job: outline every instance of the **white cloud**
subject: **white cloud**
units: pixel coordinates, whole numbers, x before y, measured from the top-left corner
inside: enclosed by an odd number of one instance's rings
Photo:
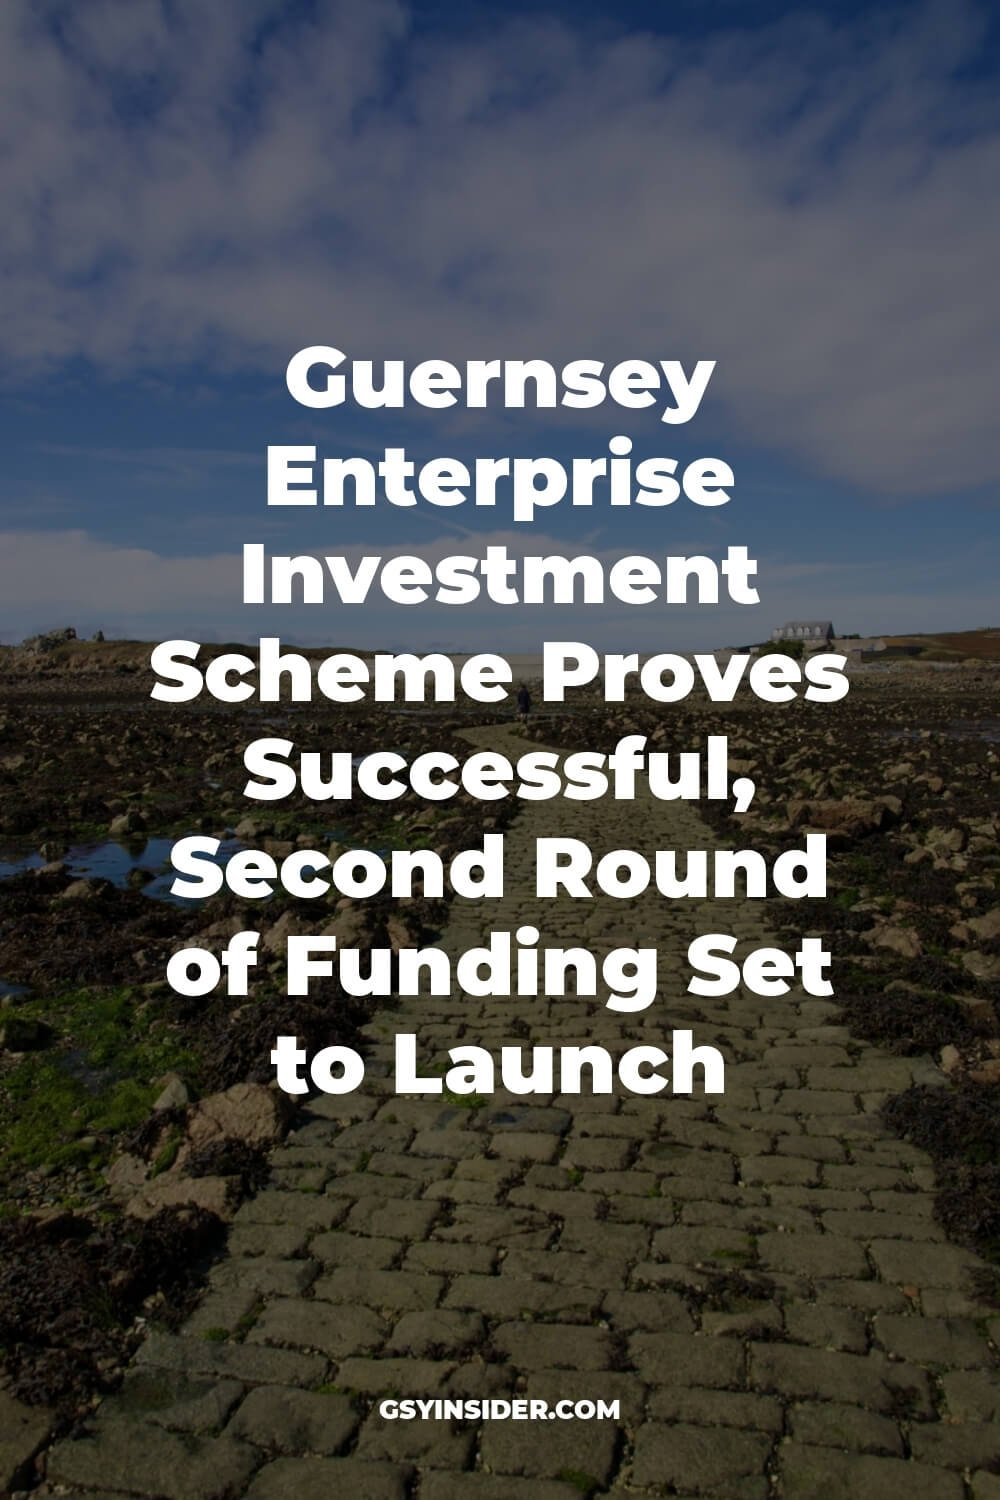
[[[640,650],[708,648],[766,638],[776,624],[794,617],[831,616],[840,630],[870,633],[955,629],[989,621],[996,614],[994,590],[970,583],[968,558],[954,560],[946,570],[935,564],[934,589],[927,593],[929,564],[899,559],[894,569],[891,592],[884,587],[885,564],[760,559],[760,606],[641,606],[507,607],[482,602],[457,609],[429,604],[407,607],[387,605],[375,588],[364,606],[258,607],[242,606],[241,556],[236,553],[173,557],[99,540],[80,530],[0,532],[0,641],[11,642],[30,632],[71,624],[84,636],[101,627],[111,636],[144,639],[244,640],[275,633],[289,641],[369,648],[536,650],[541,639],[582,639],[608,649]],[[443,535],[394,549],[433,563],[452,553],[479,555],[487,545],[506,546],[511,556],[592,553],[607,566],[625,550],[574,544],[543,534],[499,530],[475,535],[475,541]],[[364,554],[387,555],[384,539],[358,543],[341,551],[354,568]],[[719,554],[717,545],[675,538],[671,551]]]
[[[932,5],[836,26],[808,16],[687,46],[654,35],[601,36],[547,19],[503,20],[481,38],[407,40],[407,12],[390,0],[319,7],[317,19],[292,21],[277,0],[91,0],[12,0],[0,9],[0,133],[5,139],[0,257],[6,292],[0,347],[18,379],[82,354],[104,371],[175,370],[194,362],[280,373],[292,349],[320,338],[361,357],[383,354],[713,357],[720,363],[706,420],[727,421],[761,448],[790,455],[816,472],[890,494],[987,486],[1000,477],[1000,430],[995,417],[999,341],[990,315],[1000,254],[997,105],[960,67],[975,56],[978,12],[969,4]]]

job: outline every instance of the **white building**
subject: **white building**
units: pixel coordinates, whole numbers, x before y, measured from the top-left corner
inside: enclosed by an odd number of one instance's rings
[[[812,644],[829,643],[835,636],[833,624],[828,620],[790,621],[772,631],[772,641],[797,640]]]

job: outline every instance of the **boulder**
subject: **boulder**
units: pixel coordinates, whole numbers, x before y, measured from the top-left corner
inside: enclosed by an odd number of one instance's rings
[[[29,1406],[15,1399],[9,1392],[0,1390],[0,1493],[9,1494],[19,1486],[28,1487],[34,1477],[28,1469],[35,1455],[48,1439],[56,1421],[55,1413],[41,1406]]]
[[[977,979],[985,981],[991,981],[1000,979],[1000,956],[984,953],[978,950],[973,950],[963,954],[961,960],[963,967]]]
[[[952,997],[973,1023],[980,1025],[993,1025],[996,1020],[996,1014],[992,1002],[986,998],[975,996],[958,995]]]
[[[410,947],[414,942],[414,936],[404,918],[400,914],[392,913],[386,921],[386,930],[390,946],[394,952]]]
[[[340,948],[363,944],[369,936],[369,924],[363,908],[358,905],[352,905],[341,912],[321,930],[323,935],[336,937]]]
[[[265,951],[277,956],[285,956],[288,937],[292,935],[306,935],[314,932],[315,926],[292,910],[288,910],[271,926],[264,931],[261,940],[261,945]]]
[[[241,840],[253,840],[271,832],[271,826],[250,817],[246,817],[237,824],[234,831],[236,837]]]
[[[956,825],[945,826],[939,825],[928,830],[924,840],[925,846],[935,854],[941,857],[947,854],[958,853],[965,847],[966,839],[965,830]]]
[[[870,799],[852,798],[813,800],[799,798],[789,799],[787,806],[788,819],[791,825],[838,833],[851,838],[862,837],[881,830],[897,819],[902,808],[899,800],[893,797]]]
[[[115,1160],[105,1173],[105,1182],[112,1197],[119,1200],[129,1198],[145,1184],[150,1167],[142,1158],[125,1152]]]
[[[289,856],[295,851],[296,845],[294,840],[283,838],[268,837],[263,840],[264,851],[276,859],[281,860]]]
[[[169,1110],[186,1106],[190,1101],[190,1093],[186,1084],[179,1074],[173,1072],[165,1075],[159,1081],[158,1086],[161,1090],[152,1107],[154,1113],[159,1113]]]
[[[1000,938],[1000,907],[996,907],[978,917],[968,919],[967,924],[979,941],[990,941]]]
[[[146,827],[145,819],[136,809],[131,809],[114,817],[109,826],[109,833],[116,838],[125,836],[144,831]]]
[[[919,957],[923,952],[923,947],[918,933],[914,929],[885,925],[867,936],[871,947],[889,950],[907,958]]]
[[[239,1186],[237,1178],[210,1176],[186,1178],[172,1173],[165,1174],[142,1186],[125,1206],[125,1213],[132,1218],[149,1219],[165,1208],[191,1206],[208,1211],[223,1219],[231,1217],[239,1199]]]
[[[230,939],[246,927],[246,923],[243,917],[237,914],[217,921],[202,929],[195,936],[195,941],[204,946]]]
[[[187,1124],[184,1143],[178,1156],[178,1168],[194,1152],[223,1140],[234,1139],[251,1146],[270,1146],[284,1137],[292,1114],[292,1104],[285,1094],[261,1084],[241,1083],[219,1093],[209,1095],[191,1108]]]

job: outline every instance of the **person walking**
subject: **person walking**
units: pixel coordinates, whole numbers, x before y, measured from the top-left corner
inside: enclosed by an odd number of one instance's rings
[[[519,688],[517,695],[517,715],[520,722],[527,725],[531,709],[531,697],[526,685],[522,683]]]

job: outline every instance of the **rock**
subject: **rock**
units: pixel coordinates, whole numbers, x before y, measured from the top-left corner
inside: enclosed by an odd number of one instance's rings
[[[960,995],[952,997],[959,1006],[963,1009],[970,1020],[980,1025],[991,1025],[995,1023],[996,1017],[993,1005],[989,1000],[981,997]]]
[[[215,1214],[222,1219],[230,1217],[239,1200],[239,1187],[237,1178],[210,1176],[189,1179],[170,1172],[143,1186],[126,1204],[125,1213],[132,1218],[148,1219],[166,1207],[193,1206]]]
[[[408,926],[401,916],[394,913],[388,917],[386,924],[386,930],[391,948],[395,952],[413,945],[413,936]]]
[[[909,958],[920,956],[924,952],[920,937],[914,929],[886,925],[868,936],[869,944],[873,947],[887,949]]]
[[[261,940],[261,945],[265,951],[278,956],[285,956],[288,937],[292,935],[305,935],[315,931],[314,926],[291,910],[284,913],[272,926],[264,931]]]
[[[178,1073],[169,1073],[159,1080],[158,1086],[162,1089],[152,1107],[154,1113],[159,1113],[172,1109],[186,1106],[190,1101],[190,1093],[186,1084]]]
[[[968,1075],[969,1079],[977,1084],[987,1085],[1000,1083],[1000,1058],[994,1058],[985,1060],[968,1069]]]
[[[110,882],[102,879],[85,879],[81,878],[73,881],[58,893],[58,900],[89,900],[100,896],[112,889]]]
[[[955,1073],[961,1066],[961,1055],[958,1049],[953,1044],[947,1044],[940,1052],[940,1065],[943,1071],[949,1076]]]
[[[149,1169],[147,1163],[139,1157],[124,1152],[111,1165],[104,1174],[107,1187],[113,1197],[120,1200],[129,1198],[145,1184]]]
[[[78,1238],[83,1234],[90,1234],[92,1227],[85,1218],[59,1204],[49,1204],[26,1215],[32,1222],[44,1230],[44,1239],[51,1244],[70,1239]]]
[[[261,1084],[243,1083],[207,1097],[193,1107],[188,1120],[185,1140],[178,1157],[179,1168],[192,1152],[226,1139],[235,1139],[252,1146],[269,1146],[280,1140],[285,1134],[292,1112],[292,1105],[286,1095]]]
[[[109,832],[112,837],[120,837],[144,831],[146,827],[146,821],[136,809],[131,809],[113,818],[109,826]]]
[[[55,1421],[54,1413],[41,1406],[27,1406],[5,1391],[0,1390],[0,1493],[9,1494],[22,1482],[26,1488],[31,1476],[27,1473],[28,1465],[50,1435]]]
[[[203,946],[229,939],[245,928],[246,924],[243,917],[238,914],[211,924],[196,934],[196,941]]]
[[[254,819],[247,817],[237,824],[234,830],[235,836],[242,840],[254,840],[271,831],[269,825],[261,823]]]
[[[792,826],[807,826],[818,830],[836,832],[849,837],[856,838],[881,830],[896,818],[901,810],[899,799],[887,797],[875,800],[855,798],[817,800],[788,799],[787,816]]]
[[[964,830],[956,825],[950,826],[937,826],[928,830],[924,842],[926,847],[939,856],[948,853],[958,853],[965,847],[966,835]]]
[[[53,1029],[43,1021],[21,1016],[9,1016],[0,1026],[0,1046],[8,1051],[20,1053],[43,1050],[52,1044],[54,1037]]]
[[[1000,979],[1000,956],[987,954],[976,949],[963,954],[961,960],[963,967],[977,979],[988,981]]]
[[[995,907],[981,916],[969,919],[967,925],[980,941],[991,941],[1000,937],[1000,907]]]
[[[340,913],[321,930],[323,936],[333,936],[337,938],[339,947],[348,947],[363,943],[369,933],[368,919],[361,907],[353,905]]]
[[[295,851],[296,845],[294,840],[268,837],[263,840],[263,847],[266,853],[270,854],[273,858],[281,860],[289,856]]]
[[[899,995],[911,998],[931,998],[935,992],[921,987],[904,980],[897,979],[889,982],[883,986],[883,994],[888,995]]]

